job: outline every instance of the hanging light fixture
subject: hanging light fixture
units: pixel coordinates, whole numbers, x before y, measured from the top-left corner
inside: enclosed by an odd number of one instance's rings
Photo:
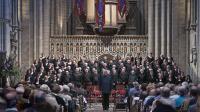
[[[120,32],[120,27],[126,23],[126,13],[127,9],[126,4],[126,0],[86,0],[86,24],[89,24],[92,28],[93,29],[95,34],[106,35],[114,35],[118,33],[119,30]]]
[[[86,19],[87,17],[86,23],[95,23],[95,1],[97,0],[87,0],[87,4],[86,8],[87,6],[87,10]]]
[[[116,27],[117,25],[117,1],[116,0],[112,0],[111,2],[111,0],[107,0],[105,3],[105,26],[112,27]]]

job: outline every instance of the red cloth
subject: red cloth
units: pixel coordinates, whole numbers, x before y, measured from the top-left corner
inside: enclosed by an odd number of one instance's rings
[[[126,90],[122,89],[120,89],[120,91],[119,89],[117,93],[121,95],[125,95],[126,94]]]

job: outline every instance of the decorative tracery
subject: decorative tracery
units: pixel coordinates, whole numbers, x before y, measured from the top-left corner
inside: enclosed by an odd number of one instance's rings
[[[94,36],[69,36],[63,37],[55,36],[50,38],[51,46],[50,48],[51,54],[58,57],[59,55],[64,54],[69,58],[77,57],[76,58],[76,59],[80,59],[81,57],[85,57],[89,58],[94,59],[99,56],[105,54],[109,54],[115,56],[123,57],[130,56],[130,55],[135,56],[139,53],[143,56],[146,56],[147,54],[147,37],[145,36],[139,36],[126,35],[122,36],[115,36],[113,41],[109,44],[106,44],[102,42],[99,38],[101,38],[102,37]],[[54,52],[54,48],[56,48],[56,52]]]

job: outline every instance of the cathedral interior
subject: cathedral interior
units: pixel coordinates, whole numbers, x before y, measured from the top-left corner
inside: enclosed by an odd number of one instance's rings
[[[53,57],[57,58],[64,56],[69,59],[75,60],[86,59],[90,60],[103,59],[106,57],[110,60],[116,58],[125,59],[127,58],[141,56],[143,59],[151,54],[156,60],[162,55],[166,57],[172,57],[176,65],[182,70],[185,75],[189,75],[193,82],[200,82],[200,0],[0,0],[0,65],[4,65],[5,61],[11,59],[13,64],[20,72],[22,78],[24,78],[27,71],[33,64],[34,62],[42,57]]]

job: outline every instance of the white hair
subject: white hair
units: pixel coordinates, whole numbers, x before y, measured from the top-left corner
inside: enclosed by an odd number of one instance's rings
[[[49,89],[48,85],[44,84],[43,83],[40,87],[41,90],[48,92],[50,92],[50,87]]]

